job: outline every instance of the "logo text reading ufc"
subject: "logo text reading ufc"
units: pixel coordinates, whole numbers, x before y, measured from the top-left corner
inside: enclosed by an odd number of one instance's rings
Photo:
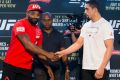
[[[14,19],[9,19],[11,20],[4,19],[2,20],[0,20],[0,30],[11,30],[9,29],[15,25],[13,24],[17,21]]]

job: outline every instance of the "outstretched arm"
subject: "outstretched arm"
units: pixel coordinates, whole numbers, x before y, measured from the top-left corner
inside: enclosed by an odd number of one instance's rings
[[[37,46],[31,42],[28,35],[26,34],[20,34],[16,36],[18,37],[18,38],[26,50],[30,52],[32,54],[33,53],[39,55],[43,55],[50,59],[52,59],[54,56],[54,54],[50,54],[41,48]]]
[[[58,55],[59,57],[63,57],[62,56],[70,54],[76,51],[80,48],[82,47],[83,43],[83,37],[79,37],[77,41],[69,47],[67,49],[57,52],[56,55]]]

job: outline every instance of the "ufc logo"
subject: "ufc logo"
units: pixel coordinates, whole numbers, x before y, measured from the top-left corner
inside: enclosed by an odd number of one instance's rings
[[[4,20],[0,20],[0,30],[10,30],[11,27],[15,25],[13,24],[18,20],[12,19],[8,20],[6,19],[2,19]]]
[[[114,31],[118,32],[115,34],[120,34],[120,20],[112,20],[108,21],[110,22],[114,30]]]
[[[114,29],[115,30],[116,30],[120,28],[120,20],[111,20],[109,21]]]
[[[39,8],[40,9],[39,5],[33,5],[32,8]]]

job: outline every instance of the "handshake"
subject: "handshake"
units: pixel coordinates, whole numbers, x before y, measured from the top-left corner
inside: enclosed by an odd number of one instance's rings
[[[60,52],[52,53],[54,52],[47,52],[49,53],[45,56],[52,61],[58,61],[62,56]]]

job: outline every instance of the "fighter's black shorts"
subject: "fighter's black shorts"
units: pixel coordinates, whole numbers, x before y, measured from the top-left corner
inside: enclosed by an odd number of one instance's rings
[[[103,78],[99,79],[95,79],[95,74],[96,70],[87,70],[83,69],[82,72],[82,77],[83,79],[81,80],[108,80],[108,76],[109,74],[108,70],[105,70],[104,73]]]
[[[3,63],[3,67],[2,80],[32,80],[32,72],[29,70],[21,68],[16,67],[6,63]]]

